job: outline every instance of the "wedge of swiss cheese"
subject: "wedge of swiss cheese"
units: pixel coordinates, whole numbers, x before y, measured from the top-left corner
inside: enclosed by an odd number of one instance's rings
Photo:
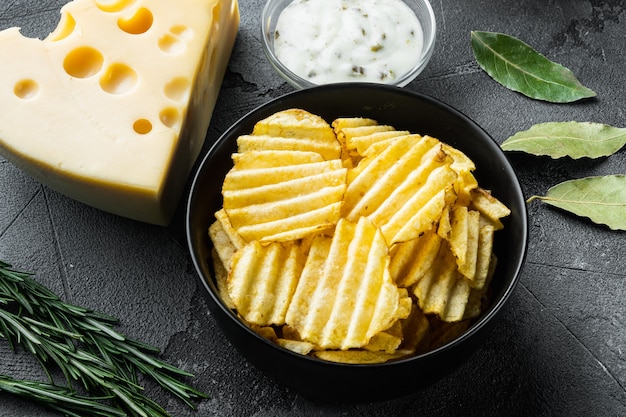
[[[78,201],[121,216],[161,225],[170,223],[191,169],[201,150],[239,26],[238,0],[74,0],[61,8],[61,19],[55,30],[43,40],[24,37],[16,27],[0,31],[0,153],[7,159],[46,185]]]

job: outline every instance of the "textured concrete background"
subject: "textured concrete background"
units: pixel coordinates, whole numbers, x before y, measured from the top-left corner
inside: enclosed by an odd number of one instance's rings
[[[495,331],[469,361],[449,377],[413,396],[374,404],[328,404],[307,401],[296,392],[278,386],[247,364],[221,335],[207,309],[183,242],[182,210],[169,228],[160,228],[109,215],[66,198],[35,181],[0,158],[0,257],[20,269],[36,272],[37,278],[70,302],[105,312],[121,319],[120,331],[163,349],[163,358],[197,375],[190,383],[210,395],[195,414],[148,383],[148,393],[166,406],[173,416],[365,416],[626,416],[626,236],[535,202],[530,205],[530,247],[522,280]],[[516,132],[543,121],[595,121],[622,127],[625,119],[624,98],[626,91],[626,2],[613,0],[462,0],[432,0],[439,27],[436,52],[425,72],[406,88],[426,93],[454,106],[484,127],[499,143]],[[479,69],[472,56],[469,38],[470,30],[499,31],[515,36],[572,70],[583,83],[597,92],[597,99],[575,104],[556,105],[534,101],[500,87]],[[241,27],[207,139],[207,148],[228,126],[256,106],[293,90],[272,71],[261,50],[259,24],[263,0],[241,0]],[[591,175],[626,173],[626,155],[623,150],[612,157],[591,161],[550,160],[515,154],[510,155],[526,195],[544,194],[549,187],[564,180]],[[0,0],[0,29],[19,25],[25,35],[43,37],[56,26],[63,0]],[[0,339],[0,372],[22,378],[43,378],[37,363],[24,353],[13,354]],[[0,417],[58,415],[0,393]]]

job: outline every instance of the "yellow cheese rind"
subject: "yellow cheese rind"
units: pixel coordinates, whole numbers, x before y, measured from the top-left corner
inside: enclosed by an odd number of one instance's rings
[[[75,0],[63,6],[58,27],[44,40],[25,38],[16,27],[0,31],[0,154],[46,185],[78,201],[121,216],[164,226],[170,222],[190,171],[201,150],[239,25],[239,13],[237,0],[178,0],[174,2],[155,0]]]

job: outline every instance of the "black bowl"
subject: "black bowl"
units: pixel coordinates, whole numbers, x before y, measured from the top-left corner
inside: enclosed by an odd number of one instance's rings
[[[188,201],[186,223],[189,249],[207,298],[211,312],[226,337],[244,357],[279,383],[297,390],[307,397],[334,401],[371,401],[406,395],[438,380],[465,361],[486,337],[517,284],[527,249],[527,214],[525,202],[518,180],[506,156],[492,138],[474,122],[453,108],[430,97],[389,86],[362,84],[335,84],[297,91],[274,100],[249,113],[222,135],[201,162],[192,185]],[[499,260],[492,284],[493,295],[491,304],[469,329],[455,340],[435,350],[400,361],[382,364],[355,365],[331,363],[300,355],[280,347],[254,333],[227,308],[218,296],[210,259],[211,244],[206,230],[214,220],[213,213],[222,206],[221,187],[225,175],[232,166],[231,155],[236,149],[236,137],[251,132],[256,122],[274,113],[289,108],[301,108],[321,116],[329,122],[338,117],[358,116],[372,118],[396,128],[433,136],[465,152],[477,164],[475,175],[482,187],[488,189],[511,209],[511,215],[504,220],[505,229],[496,232],[495,251]]]

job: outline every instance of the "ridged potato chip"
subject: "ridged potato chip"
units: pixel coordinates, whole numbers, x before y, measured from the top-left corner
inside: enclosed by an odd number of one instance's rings
[[[388,145],[391,141],[400,137],[410,135],[410,131],[399,131],[394,130],[390,131],[377,132],[361,136],[354,136],[349,139],[346,145],[349,149],[356,151],[357,161],[364,155],[367,153],[370,146],[376,145],[380,146],[381,144]]]
[[[388,248],[379,229],[365,218],[360,218],[358,222],[354,223],[344,219],[340,220],[332,237],[319,236],[313,243],[297,289],[287,313],[286,322],[297,330],[303,340],[313,343],[324,349],[346,349],[362,347],[377,333],[389,327],[405,313],[401,305],[401,291],[393,284],[388,268]]]
[[[277,112],[264,119],[257,122],[253,129],[252,135],[259,136],[267,136],[301,138],[305,138],[323,142],[336,143],[337,139],[332,127],[323,118],[302,109],[289,109]]]
[[[482,289],[486,284],[489,276],[493,261],[493,245],[495,229],[492,225],[482,225],[479,230],[477,254],[476,255],[476,271],[474,279],[472,281],[472,288]]]
[[[211,256],[213,263],[215,277],[218,293],[220,297],[226,306],[231,309],[235,309],[236,307],[232,301],[228,292],[227,286],[228,274],[228,266],[223,263],[220,257],[216,248],[211,249]]]
[[[352,139],[356,138],[384,132],[396,132],[392,126],[375,124],[376,125],[369,125],[349,127],[345,127],[339,131],[339,139],[341,143],[345,143],[346,149],[351,150],[355,150],[356,148],[353,143]]]
[[[222,209],[215,213],[216,221],[211,224],[209,228],[209,236],[212,241],[224,267],[228,270],[230,269],[230,263],[235,252],[243,247],[246,243],[231,225],[230,220],[223,209]]]
[[[277,338],[275,342],[280,346],[284,348],[303,355],[307,355],[315,349],[315,345],[311,343],[302,341],[281,338]]]
[[[240,155],[234,167],[226,176],[222,189],[224,209],[233,227],[245,241],[283,241],[299,239],[315,232],[333,227],[339,220],[343,197],[345,192],[347,171],[341,164],[340,160],[321,161],[301,164],[266,167],[264,151],[250,151]],[[274,151],[273,154],[288,159],[295,151]],[[254,165],[255,159],[264,161],[260,168]]]
[[[474,318],[479,316],[483,310],[483,305],[488,297],[489,285],[495,271],[497,264],[497,256],[493,253],[488,261],[488,268],[485,279],[482,283],[482,287],[477,287],[475,286],[471,288],[469,298],[466,307],[464,315],[465,320]]]
[[[331,126],[322,118],[301,109],[289,109],[274,114],[256,123],[251,135],[242,135],[237,139],[238,151],[243,153],[256,150],[286,150],[309,151],[320,154],[326,160],[341,158],[342,147],[337,139]]]
[[[279,243],[272,243],[268,245],[263,245],[258,241],[253,241],[237,252],[233,258],[227,284],[228,293],[238,312],[248,323],[262,326],[281,325],[285,324],[285,317],[290,304],[304,266],[305,258],[298,244],[294,243],[285,244]]]
[[[238,170],[269,168],[282,167],[286,166],[320,162],[325,160],[319,153],[310,151],[265,150],[260,151],[244,152],[233,153],[232,157],[233,161]]]
[[[434,227],[417,238],[394,245],[391,255],[390,272],[397,285],[401,287],[410,287],[421,279],[433,265],[438,254],[442,239],[436,232]]]
[[[457,269],[456,259],[447,242],[441,245],[437,258],[432,266],[428,271],[414,286],[414,294],[417,298],[419,306],[425,314],[435,314],[444,321],[451,322],[463,320],[470,293],[470,282]]]
[[[392,353],[381,352],[377,351],[359,350],[323,350],[319,351],[313,351],[312,355],[317,358],[332,362],[355,364],[371,364],[382,363],[403,358],[412,354],[412,352],[399,350]]]
[[[337,140],[332,141],[311,139],[304,137],[286,137],[263,135],[241,135],[237,140],[239,152],[273,150],[291,150],[315,152],[319,154],[326,160],[335,159],[339,159],[341,155],[341,146]]]
[[[479,187],[471,191],[471,207],[479,211],[485,220],[494,226],[495,230],[500,230],[504,227],[500,219],[507,217],[511,213],[510,209],[497,199],[492,196],[490,192]]]
[[[381,228],[389,246],[399,242],[416,238],[422,233],[431,228],[438,221],[445,206],[457,175],[450,167],[452,160],[443,150],[439,141],[429,136],[410,135],[397,138],[379,153],[366,154],[363,160],[348,176],[348,185],[341,216],[353,221],[360,216],[366,216]]]
[[[345,167],[352,168],[356,165],[353,157],[355,156],[353,152],[348,149],[345,136],[342,131],[347,128],[351,128],[367,126],[374,126],[379,123],[375,120],[367,118],[354,117],[336,118],[332,123],[332,127],[342,149],[341,158]]]
[[[342,141],[345,137],[343,134],[344,129],[351,128],[367,126],[374,126],[379,124],[375,119],[360,117],[342,117],[336,119],[332,121],[331,126],[337,138],[341,144],[345,146],[345,141]]]

